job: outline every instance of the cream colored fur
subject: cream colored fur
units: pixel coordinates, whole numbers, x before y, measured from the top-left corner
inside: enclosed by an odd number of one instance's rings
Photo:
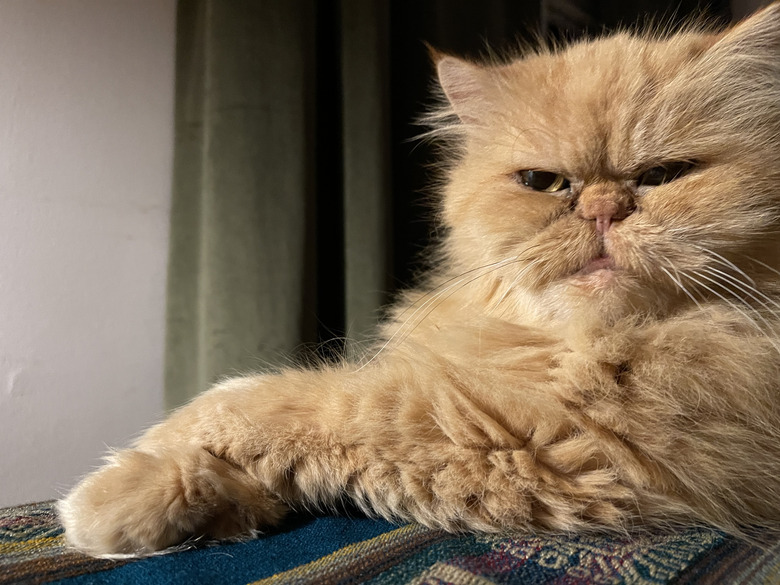
[[[436,63],[447,103],[431,116],[434,136],[447,144],[449,165],[442,186],[441,217],[448,233],[441,258],[426,285],[405,295],[384,327],[379,350],[363,363],[229,379],[180,409],[83,480],[58,506],[69,543],[92,554],[146,554],[200,535],[219,538],[241,537],[280,523],[289,508],[327,507],[348,499],[372,514],[457,531],[623,531],[701,522],[739,535],[780,528],[780,282],[777,252],[780,231],[780,5],[775,4],[722,34],[693,30],[666,36],[641,37],[626,33],[504,63],[475,64],[440,55]],[[517,182],[515,172],[528,169],[557,171],[571,180],[571,192],[552,194],[533,191]],[[688,174],[656,187],[638,187],[635,178],[652,166],[683,159],[697,163]],[[624,205],[631,210],[603,234],[596,230],[593,214]],[[611,268],[589,269],[589,262],[599,256],[611,258]]]

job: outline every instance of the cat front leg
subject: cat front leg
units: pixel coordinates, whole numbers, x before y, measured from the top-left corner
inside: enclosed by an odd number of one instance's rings
[[[173,413],[167,420],[146,432],[132,448],[111,454],[106,465],[86,477],[57,507],[68,541],[74,547],[94,555],[146,554],[178,544],[191,537],[224,538],[242,537],[278,524],[289,507],[283,502],[301,497],[290,480],[293,468],[311,495],[337,489],[335,480],[349,471],[338,472],[344,448],[333,446],[327,426],[337,424],[340,399],[323,388],[322,372],[292,372],[282,375],[239,378],[225,382]]]
[[[564,412],[556,407],[541,415],[543,372],[548,359],[538,358],[540,372],[520,380],[512,373],[472,375],[418,347],[413,358],[396,357],[357,372],[348,366],[231,380],[205,393],[147,432],[131,450],[118,452],[106,466],[86,478],[59,506],[67,538],[72,545],[93,554],[150,553],[194,537],[224,538],[246,536],[279,523],[288,507],[327,507],[346,500],[388,519],[415,520],[437,529],[490,531],[523,527],[572,528],[590,499],[625,498],[622,488],[612,485],[612,473],[600,469],[584,470],[577,456],[572,464],[566,458],[592,448],[588,438],[580,436]]]

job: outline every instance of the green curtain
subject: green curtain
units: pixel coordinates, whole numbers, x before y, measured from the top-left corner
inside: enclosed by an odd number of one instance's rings
[[[360,352],[360,343],[369,339],[379,316],[379,309],[386,303],[389,284],[389,263],[391,243],[389,236],[390,163],[389,154],[390,135],[389,88],[388,6],[386,2],[359,0],[343,0],[341,4],[341,48],[343,104],[344,214],[345,308],[345,334],[354,345],[347,344],[348,353]]]
[[[371,328],[387,287],[387,182],[385,88],[384,2],[344,2],[341,43],[334,51],[344,53],[342,69],[327,67],[341,79],[323,79],[316,70],[322,58],[317,52],[332,38],[318,41],[322,7],[312,0],[184,0],[178,5],[177,44],[176,133],[167,312],[166,406],[179,406],[223,376],[249,372],[284,363],[304,344],[318,342],[318,289],[328,286],[327,275],[317,279],[318,240],[327,242],[329,226],[317,226],[318,206],[327,210],[335,197],[344,197],[342,284],[333,287],[344,291],[348,334],[358,339]],[[342,148],[345,167],[338,194],[328,185],[317,185],[319,159],[317,149]],[[319,135],[333,116],[337,118],[343,110],[343,139]],[[343,104],[321,105],[322,94],[339,81],[343,88]]]

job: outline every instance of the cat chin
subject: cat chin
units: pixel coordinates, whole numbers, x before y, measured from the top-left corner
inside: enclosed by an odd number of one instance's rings
[[[615,288],[620,286],[618,271],[610,266],[602,267],[594,266],[597,262],[593,262],[582,270],[573,275],[569,280],[570,285],[587,293],[598,294],[609,294],[613,293]]]
[[[666,302],[628,272],[611,267],[600,268],[595,266],[590,266],[555,283],[540,294],[540,305],[543,309],[542,320],[552,320],[564,323],[584,320],[593,320],[603,323],[613,323],[624,318],[636,315],[656,315],[663,312],[668,308]]]

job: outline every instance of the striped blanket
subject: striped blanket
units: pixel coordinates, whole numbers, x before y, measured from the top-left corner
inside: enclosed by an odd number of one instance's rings
[[[739,542],[712,531],[694,528],[673,533],[624,538],[589,536],[515,536],[453,535],[415,525],[397,526],[382,521],[342,517],[295,517],[282,530],[249,542],[196,546],[179,552],[135,560],[97,560],[67,549],[51,501],[0,510],[0,584],[56,582],[71,585],[97,583],[112,585],[194,583],[222,584],[353,583],[394,584],[398,583],[479,585],[497,583],[578,585],[587,583],[678,584],[741,584],[780,583],[780,543],[763,550]]]

